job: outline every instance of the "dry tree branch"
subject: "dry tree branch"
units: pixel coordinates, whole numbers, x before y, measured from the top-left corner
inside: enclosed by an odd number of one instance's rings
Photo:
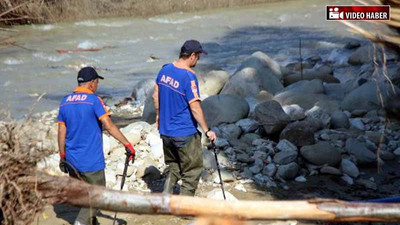
[[[387,68],[387,59],[384,48],[381,43],[380,45],[381,49],[382,67],[382,74],[384,78],[388,81],[392,89],[394,95],[395,93],[396,95],[396,90],[392,81],[389,77],[388,75]],[[384,109],[383,105],[382,106]]]
[[[373,51],[373,58],[374,70],[372,75],[374,80],[375,80],[376,86],[377,96],[382,108],[384,108],[384,102],[381,89],[380,90],[378,76],[379,66],[377,60],[377,51],[375,43],[373,46],[374,53]],[[381,143],[380,143],[377,150],[376,154],[377,160],[377,172],[380,173],[381,171],[381,160],[380,156],[381,148]],[[386,122],[382,133],[381,140],[385,132],[386,128]]]
[[[355,0],[355,1],[361,3],[359,4],[368,5],[370,4],[362,0]],[[377,0],[374,1],[377,2]]]
[[[38,103],[41,99],[46,93],[42,93],[36,100],[28,113],[25,120],[25,123],[28,122],[28,121],[31,117],[33,111],[36,107]]]
[[[0,17],[2,17],[13,11],[14,11],[22,7],[23,6],[24,6],[30,3],[32,1],[28,1],[26,2],[25,2],[19,5],[5,11],[1,13],[0,12]]]

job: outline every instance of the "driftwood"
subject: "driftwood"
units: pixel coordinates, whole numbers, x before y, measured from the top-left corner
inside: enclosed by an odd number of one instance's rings
[[[95,48],[83,48],[67,49],[60,49],[56,50],[56,52],[62,54],[78,52],[95,52],[100,51],[104,49],[115,48],[115,46],[103,46],[105,47]]]
[[[154,195],[142,195],[126,192],[113,190],[102,187],[90,185],[68,177],[61,177],[51,176],[44,173],[39,173],[34,177],[22,177],[18,179],[18,183],[31,185],[42,194],[42,198],[49,203],[66,203],[77,206],[99,208],[97,209],[139,214],[167,214],[187,216],[214,217],[222,217],[245,220],[259,219],[260,220],[286,220],[291,219],[329,221],[380,221],[391,222],[400,221],[400,204],[376,203],[356,203],[327,199],[322,199],[291,201],[243,201],[233,202],[182,196]]]

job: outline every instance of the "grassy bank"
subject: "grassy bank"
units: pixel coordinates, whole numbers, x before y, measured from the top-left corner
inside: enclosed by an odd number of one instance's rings
[[[283,0],[29,0],[0,0],[0,24],[5,25],[27,24],[34,23],[45,23],[62,22],[110,17],[130,16],[141,17],[145,17],[181,11],[186,12],[215,8],[225,8],[270,2],[285,1]]]

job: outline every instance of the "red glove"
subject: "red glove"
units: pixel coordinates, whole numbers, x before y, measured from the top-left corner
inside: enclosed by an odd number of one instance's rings
[[[125,147],[127,156],[129,156],[129,161],[132,161],[132,165],[134,163],[135,157],[135,151],[133,147],[130,143],[124,145]]]

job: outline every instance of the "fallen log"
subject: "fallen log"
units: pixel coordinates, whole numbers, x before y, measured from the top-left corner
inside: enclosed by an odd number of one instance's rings
[[[246,222],[228,218],[209,217],[200,217],[195,221],[194,225],[247,225],[248,223]]]
[[[139,214],[167,214],[187,216],[222,217],[246,220],[258,219],[259,220],[286,220],[290,219],[303,220],[336,221],[370,221],[393,222],[400,221],[400,204],[394,203],[389,204],[381,203],[357,203],[328,199],[321,199],[290,201],[242,201],[234,202],[192,197],[172,195],[144,195],[108,189],[103,187],[90,185],[78,180],[67,177],[59,177],[53,176],[43,173],[38,173],[36,177],[23,177],[18,179],[18,183],[31,185],[42,194],[42,198],[52,204],[57,203],[66,203],[77,206],[86,207],[91,207],[105,210]]]
[[[83,48],[67,49],[60,49],[56,50],[57,53],[62,54],[72,53],[79,52],[95,52],[100,51],[104,49],[117,48],[114,46],[103,46],[105,47],[93,48]]]

